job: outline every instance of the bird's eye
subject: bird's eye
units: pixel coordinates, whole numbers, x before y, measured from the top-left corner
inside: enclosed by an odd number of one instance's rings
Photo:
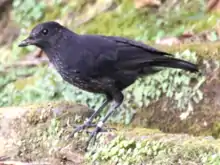
[[[44,29],[41,31],[43,35],[47,35],[48,33],[48,29]]]

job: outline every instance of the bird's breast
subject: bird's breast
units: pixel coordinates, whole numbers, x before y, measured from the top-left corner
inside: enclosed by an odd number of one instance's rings
[[[54,59],[52,62],[55,68],[59,73],[63,71],[65,66],[64,67],[64,63],[60,60],[58,59]]]
[[[80,76],[80,73],[78,73],[73,70],[67,70],[62,68],[59,70],[58,71],[63,79],[64,80],[70,84],[71,84],[81,89],[89,92],[98,93],[103,93],[107,90],[105,89],[106,84],[103,84],[101,79],[95,79],[87,78],[85,79]]]
[[[53,64],[55,68],[64,80],[73,85],[81,89],[88,91],[88,92],[101,93],[105,92],[105,85],[103,85],[102,80],[102,78],[96,79],[94,79],[80,75],[80,67],[78,67],[77,60],[73,62],[68,61],[64,61],[66,60],[62,58],[58,58],[61,56],[57,55],[56,58],[53,58],[50,60]]]
[[[64,80],[71,84],[80,88],[85,89],[89,87],[87,87],[88,85],[88,81],[86,84],[86,80],[81,79],[80,74],[77,69],[74,69],[74,66],[68,66],[66,62],[64,62],[60,59],[56,58],[58,59],[54,59],[52,62],[55,68]]]
[[[100,93],[104,92],[104,88],[103,87],[100,83],[99,81],[91,79],[82,79],[79,74],[74,73],[70,74],[70,72],[66,73],[68,72],[60,72],[61,75],[64,80],[73,85],[81,89],[85,90],[89,92]]]

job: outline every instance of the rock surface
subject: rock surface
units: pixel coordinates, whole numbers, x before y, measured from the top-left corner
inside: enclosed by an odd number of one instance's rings
[[[72,131],[72,125],[75,123],[79,123],[91,114],[92,111],[81,105],[68,103],[68,102],[55,102],[42,105],[33,105],[22,107],[15,107],[1,108],[0,111],[0,158],[6,157],[9,160],[28,162],[34,162],[37,164],[43,164],[48,163],[52,165],[65,164],[69,164],[70,165],[91,163],[91,161],[98,162],[106,161],[106,163],[112,164],[115,160],[113,156],[120,156],[118,151],[122,149],[123,151],[122,155],[128,152],[135,153],[140,157],[143,162],[151,164],[153,161],[160,160],[161,153],[168,152],[169,146],[172,146],[170,152],[173,157],[169,156],[170,161],[175,161],[179,154],[183,152],[187,154],[194,153],[199,155],[201,152],[203,156],[211,155],[220,152],[220,141],[210,137],[195,137],[184,134],[165,134],[157,130],[151,130],[144,128],[136,127],[136,128],[121,126],[114,126],[118,130],[111,133],[106,133],[98,139],[98,143],[89,150],[91,151],[85,154],[83,150],[87,134],[79,134],[69,141],[66,140],[67,135]],[[188,163],[194,159],[195,155],[184,157],[184,153],[179,159]],[[135,160],[126,158],[124,161],[133,162],[140,159]],[[198,157],[194,162],[200,162],[203,160]],[[114,152],[114,147],[118,147],[117,152]],[[167,161],[168,157],[165,156],[163,161]],[[95,150],[96,154],[91,154]],[[159,164],[158,162],[154,162],[154,164]],[[114,154],[111,156],[108,154]],[[132,158],[132,155],[128,157]],[[142,153],[136,152],[141,151]]]

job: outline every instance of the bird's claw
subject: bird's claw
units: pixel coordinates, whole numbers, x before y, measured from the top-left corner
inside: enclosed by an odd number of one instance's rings
[[[85,123],[81,125],[75,125],[72,127],[76,129],[74,130],[79,129],[81,130],[78,131],[80,131],[86,128],[96,127],[96,124],[89,123]],[[80,129],[80,128],[81,128],[82,129]]]
[[[85,150],[86,152],[88,147],[90,143],[90,142],[92,139],[93,138],[94,138],[93,143],[94,146],[94,142],[95,144],[97,134],[102,131],[102,128],[97,126],[94,131],[92,131],[88,140],[86,144],[86,146]]]

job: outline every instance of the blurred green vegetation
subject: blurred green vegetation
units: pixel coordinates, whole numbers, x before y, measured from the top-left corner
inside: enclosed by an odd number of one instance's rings
[[[26,28],[30,26],[31,26],[32,23],[37,21],[41,19],[44,15],[45,7],[46,9],[46,4],[42,1],[39,2],[35,0],[31,1],[25,0],[24,1],[20,0],[14,0],[12,6],[13,4],[13,15],[16,22],[21,23],[21,27],[22,26]]]

